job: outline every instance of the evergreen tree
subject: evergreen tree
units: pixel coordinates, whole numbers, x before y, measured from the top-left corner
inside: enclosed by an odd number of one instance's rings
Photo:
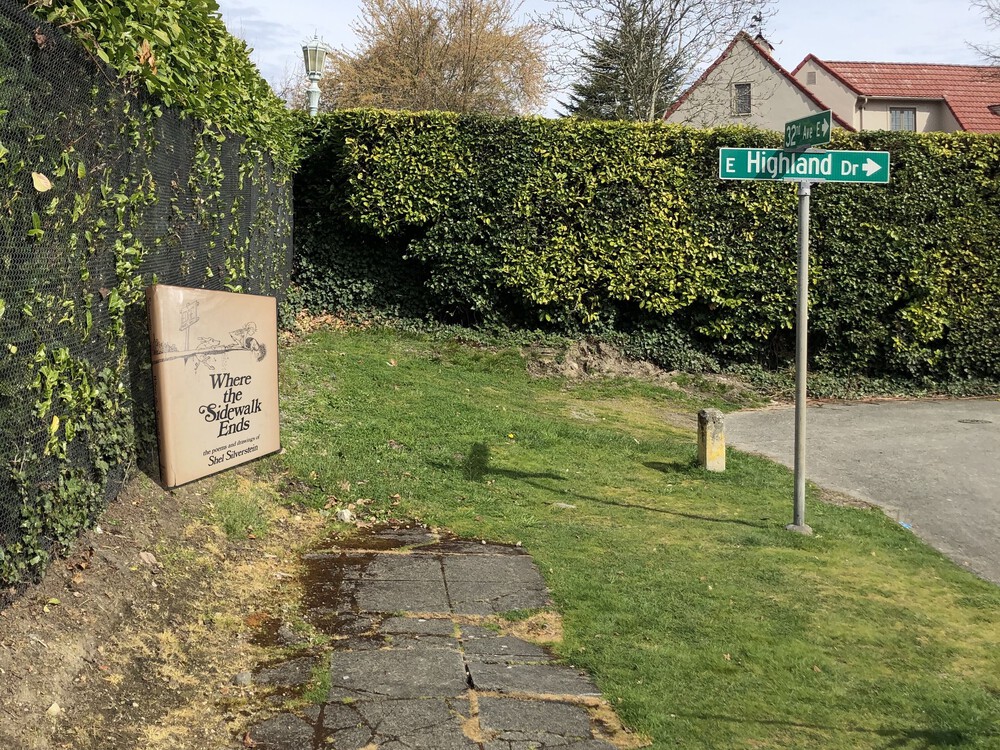
[[[550,27],[562,40],[562,48],[568,51],[566,69],[576,69],[575,81],[571,84],[569,101],[563,104],[567,114],[591,118],[651,121],[660,119],[679,94],[684,84],[693,79],[697,71],[741,30],[763,21],[773,0],[551,0],[557,9],[550,19]]]

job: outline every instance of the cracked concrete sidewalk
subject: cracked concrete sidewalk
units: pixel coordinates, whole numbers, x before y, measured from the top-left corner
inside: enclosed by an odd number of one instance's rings
[[[599,691],[583,672],[556,661],[543,647],[484,626],[484,618],[514,610],[551,608],[548,592],[533,560],[518,547],[452,539],[446,540],[422,528],[385,530],[351,544],[362,547],[328,550],[304,555],[307,621],[335,638],[331,654],[301,656],[258,670],[253,682],[287,690],[307,684],[318,667],[329,670],[329,689],[323,702],[300,711],[278,713],[251,728],[246,741],[260,750],[401,750],[427,747],[436,750],[615,750]]]

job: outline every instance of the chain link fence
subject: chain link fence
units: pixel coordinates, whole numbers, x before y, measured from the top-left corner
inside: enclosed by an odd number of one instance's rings
[[[38,21],[13,0],[0,0],[0,600],[39,572],[52,552],[73,538],[117,495],[134,462],[155,476],[157,460],[143,288],[152,282],[280,296],[287,283],[291,257],[291,184],[286,170],[238,138],[186,117],[120,82],[113,72],[62,32]]]

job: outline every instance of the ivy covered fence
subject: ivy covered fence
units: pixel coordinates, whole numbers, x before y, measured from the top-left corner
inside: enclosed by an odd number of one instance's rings
[[[296,154],[293,120],[248,59],[245,45],[228,34],[211,0],[53,1],[27,4],[0,0],[0,160],[3,210],[0,216],[0,598],[39,572],[52,554],[68,543],[115,497],[130,469],[138,463],[156,475],[156,444],[143,290],[152,282],[283,295],[291,260],[291,177]]]

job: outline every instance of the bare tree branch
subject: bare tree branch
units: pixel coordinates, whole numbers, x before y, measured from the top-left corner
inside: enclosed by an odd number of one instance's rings
[[[565,71],[571,72],[578,85],[583,81],[585,90],[602,93],[621,119],[657,120],[675,98],[739,31],[762,24],[774,0],[551,0],[555,9],[547,21],[567,54],[561,61]]]
[[[1000,0],[972,0],[970,4],[973,9],[978,9],[983,17],[987,28],[995,31],[1000,29]],[[989,65],[1000,66],[1000,46],[994,44],[974,45],[970,44],[971,48],[983,57],[984,61]]]
[[[361,16],[353,27],[361,42],[355,51],[340,50],[330,56],[327,72],[320,84],[326,91],[326,108],[369,106],[394,109],[437,110],[507,114],[527,112],[541,105],[546,94],[543,25],[531,21],[517,22],[520,3],[513,0],[362,0]]]

